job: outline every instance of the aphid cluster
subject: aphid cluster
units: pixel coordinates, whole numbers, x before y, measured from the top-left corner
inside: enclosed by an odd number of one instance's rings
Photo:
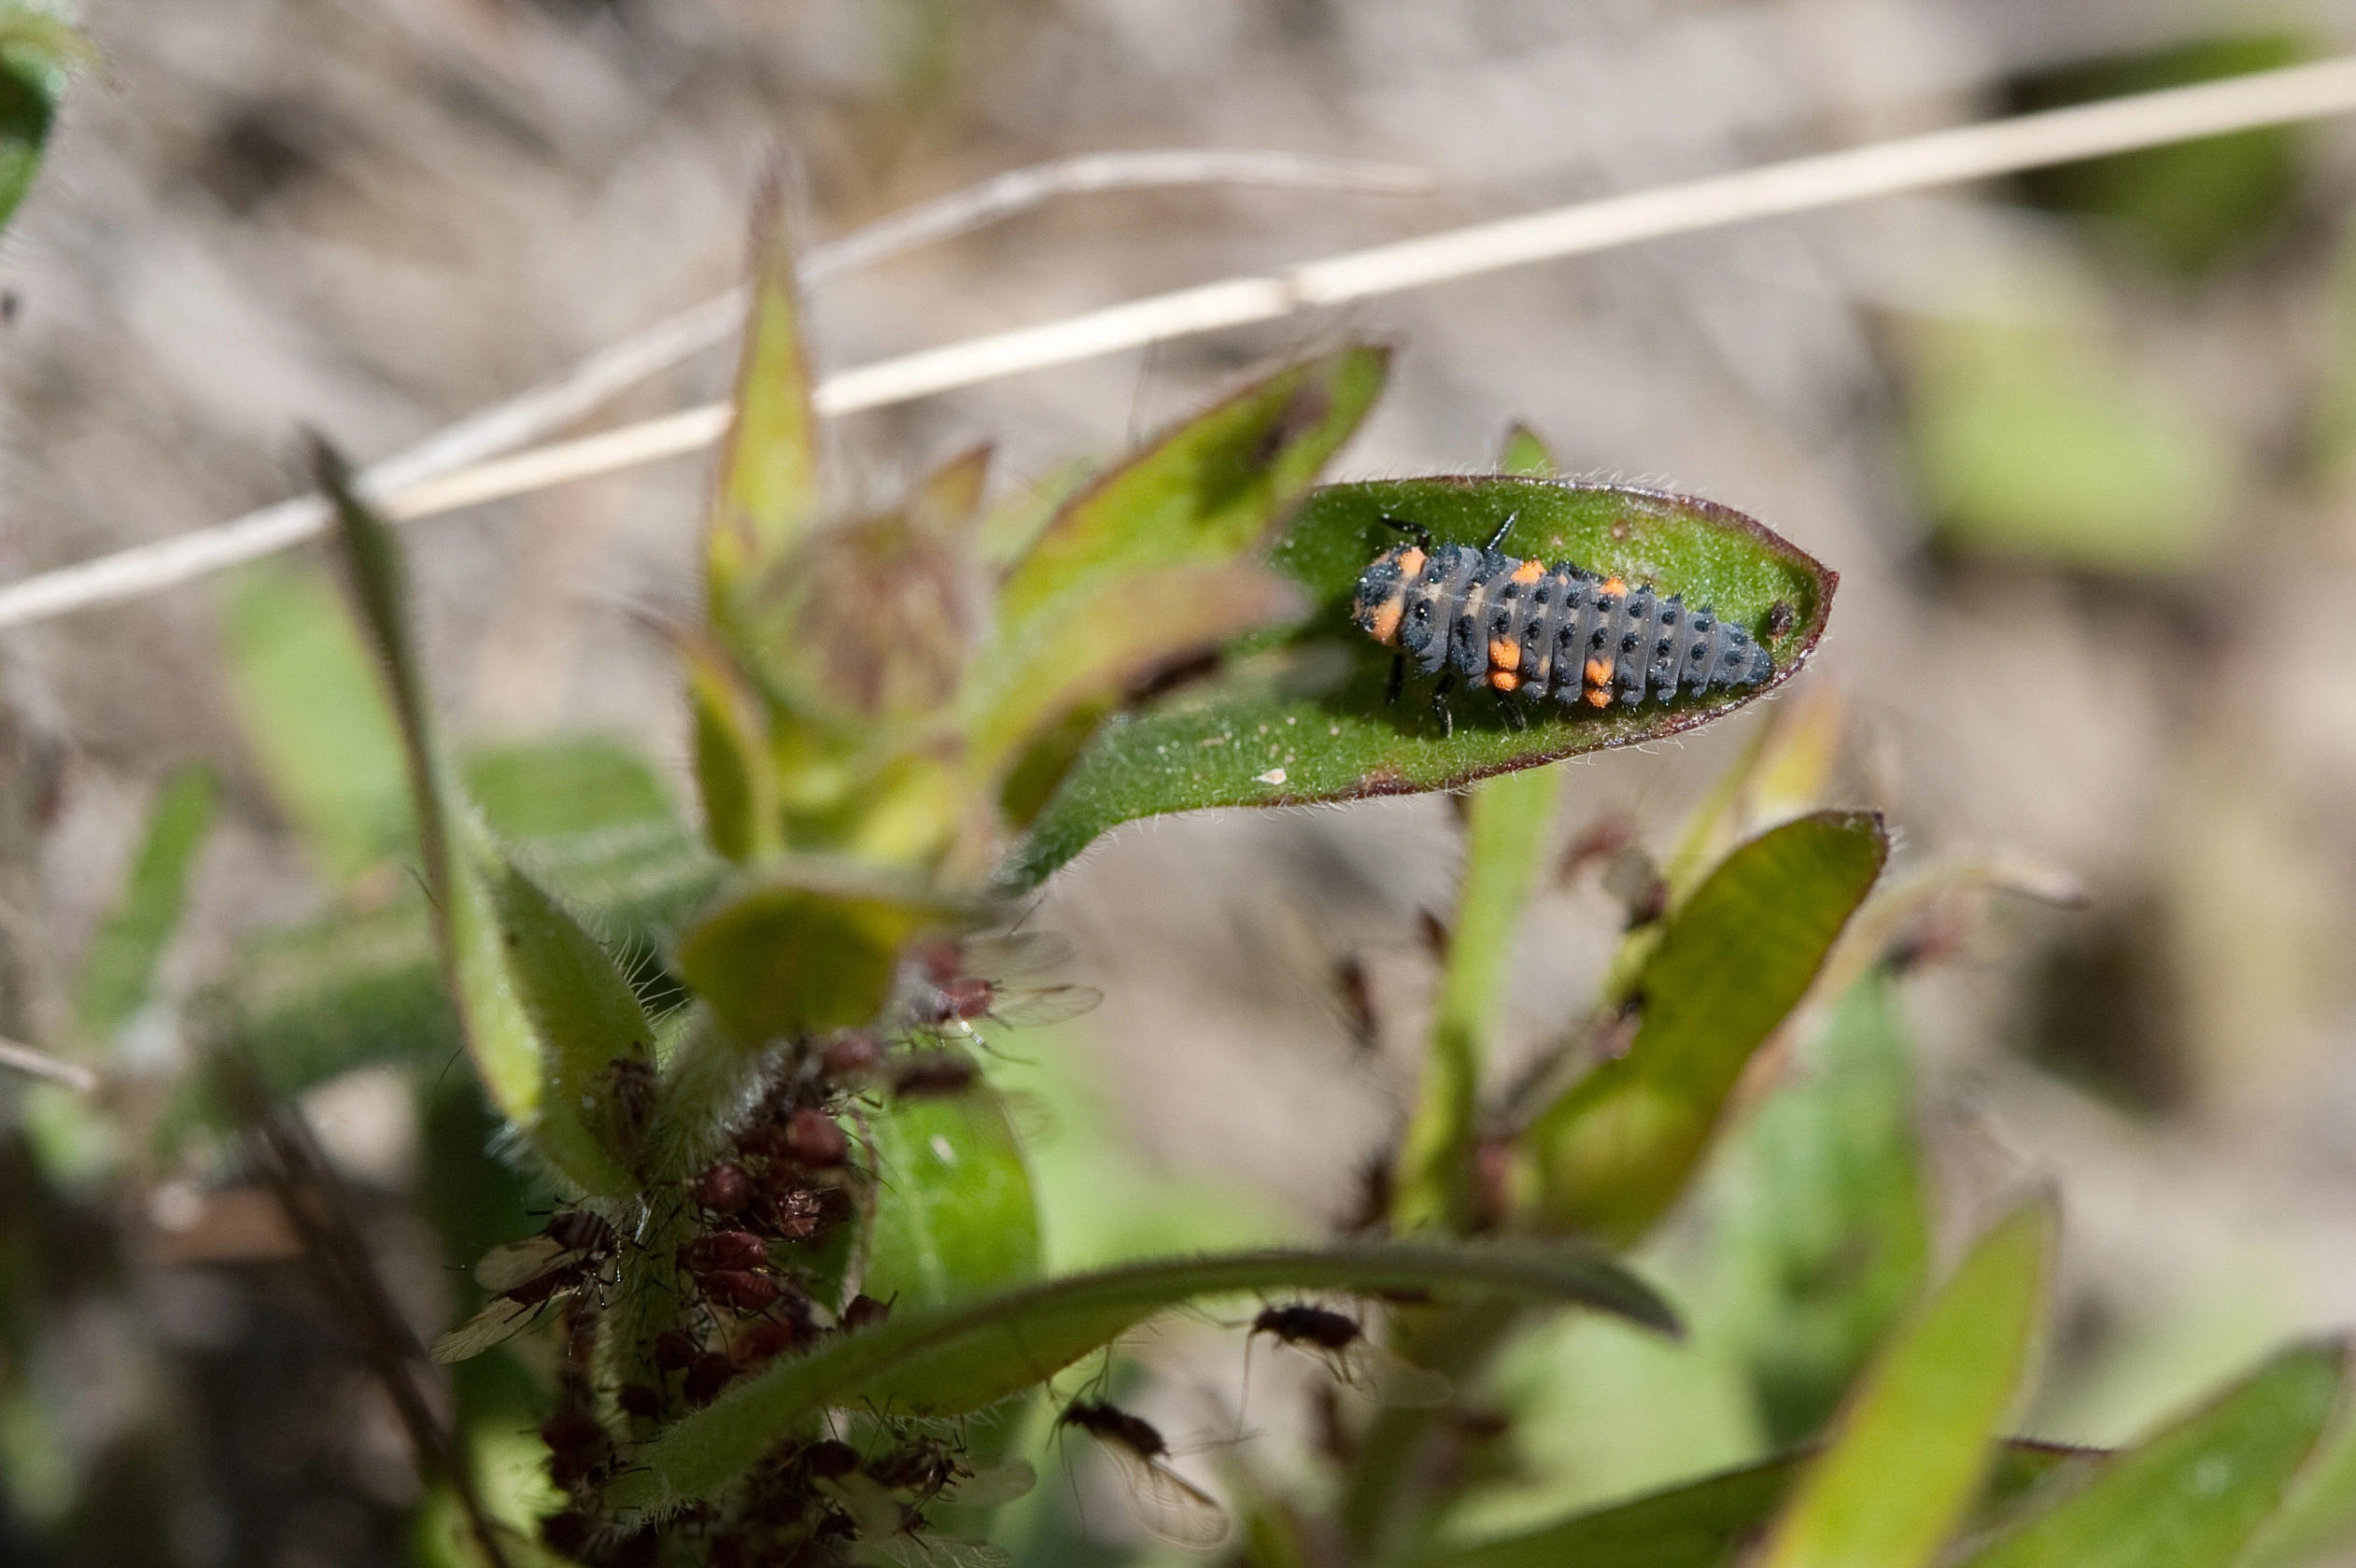
[[[1761,684],[1774,672],[1773,657],[1742,628],[1718,617],[1708,605],[1689,610],[1681,598],[1571,565],[1517,558],[1500,550],[1515,518],[1509,517],[1484,547],[1437,543],[1418,525],[1386,517],[1383,522],[1411,534],[1415,542],[1386,550],[1368,565],[1357,585],[1352,612],[1355,624],[1382,644],[1397,648],[1389,695],[1395,700],[1411,657],[1424,674],[1442,674],[1433,694],[1446,727],[1453,728],[1445,699],[1457,678],[1496,691],[1516,728],[1527,722],[1517,700],[1521,693],[1600,709]]]
[[[473,1356],[552,1316],[561,1324],[556,1407],[543,1427],[554,1479],[571,1505],[543,1522],[547,1543],[591,1568],[631,1568],[656,1561],[661,1542],[651,1527],[626,1525],[602,1509],[600,1490],[629,1462],[629,1448],[779,1357],[806,1353],[832,1334],[860,1332],[887,1319],[890,1305],[860,1293],[834,1308],[839,1234],[871,1199],[880,1173],[862,1167],[854,1131],[878,1099],[962,1094],[977,1086],[979,1025],[1056,1022],[1095,1005],[1096,992],[1037,979],[1070,951],[1060,938],[1034,935],[932,940],[910,949],[882,1025],[797,1043],[715,1159],[629,1216],[578,1208],[555,1214],[540,1235],[491,1251],[474,1270],[491,1301],[433,1347],[444,1362]],[[924,1507],[953,1491],[961,1503],[995,1496],[1015,1479],[1005,1466],[976,1476],[950,1436],[877,1419],[858,1443],[783,1444],[723,1506],[702,1505],[665,1521],[662,1535],[698,1537],[709,1562],[819,1564],[883,1559],[944,1564],[1003,1562],[995,1548],[925,1533]],[[616,1130],[642,1136],[654,1095],[652,1073],[613,1083]]]

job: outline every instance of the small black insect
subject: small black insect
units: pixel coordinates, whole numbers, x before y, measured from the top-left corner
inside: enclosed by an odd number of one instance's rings
[[[1269,1335],[1280,1343],[1319,1358],[1341,1381],[1391,1406],[1432,1407],[1446,1404],[1454,1390],[1441,1374],[1410,1364],[1368,1338],[1360,1321],[1346,1314],[1304,1302],[1266,1307],[1251,1322],[1251,1335]]]
[[[1113,1464],[1139,1520],[1151,1532],[1176,1544],[1195,1548],[1214,1547],[1225,1540],[1231,1531],[1225,1512],[1214,1499],[1166,1467],[1167,1444],[1157,1428],[1141,1419],[1103,1402],[1079,1399],[1069,1404],[1057,1419],[1058,1427],[1074,1427],[1090,1434]]]
[[[1410,656],[1426,675],[1445,672],[1434,691],[1446,729],[1453,730],[1446,696],[1459,677],[1498,692],[1515,728],[1527,723],[1517,696],[1522,692],[1601,709],[1762,683],[1775,671],[1772,657],[1746,629],[1721,619],[1708,606],[1688,610],[1680,598],[1573,566],[1514,558],[1500,549],[1516,518],[1510,515],[1484,547],[1435,543],[1427,529],[1387,516],[1381,520],[1416,540],[1382,552],[1358,579],[1352,620],[1380,643],[1397,648],[1387,698],[1397,699]]]

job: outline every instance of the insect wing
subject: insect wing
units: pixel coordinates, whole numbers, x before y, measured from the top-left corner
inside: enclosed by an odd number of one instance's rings
[[[1035,976],[1063,968],[1072,960],[1077,950],[1069,939],[1056,932],[1028,931],[969,939],[963,946],[964,968],[966,973],[999,982]]]
[[[571,1250],[544,1234],[495,1248],[482,1257],[472,1271],[475,1282],[485,1290],[496,1293],[510,1291],[549,1272]]]
[[[449,1364],[467,1360],[508,1340],[528,1326],[539,1313],[542,1304],[495,1299],[462,1324],[437,1338],[430,1348],[430,1358],[438,1363]]]
[[[1385,1348],[1363,1341],[1339,1355],[1345,1363],[1343,1377],[1384,1406],[1404,1408],[1435,1408],[1448,1404],[1455,1391],[1449,1379],[1439,1372],[1413,1364]]]
[[[1001,990],[995,995],[987,1017],[1009,1027],[1040,1027],[1065,1022],[1093,1010],[1103,1002],[1103,992],[1092,986],[1065,984],[1046,987]]]
[[[900,1568],[1009,1568],[1011,1559],[1003,1548],[992,1543],[969,1537],[926,1533],[922,1536],[899,1532],[862,1540],[859,1545],[860,1555]]]
[[[1198,1549],[1213,1548],[1226,1540],[1231,1528],[1223,1508],[1211,1497],[1156,1461],[1148,1458],[1123,1443],[1098,1438],[1098,1446],[1113,1464],[1139,1522],[1154,1534],[1175,1545]]]
[[[1029,1493],[1037,1484],[1037,1471],[1027,1461],[1016,1458],[987,1465],[952,1483],[946,1490],[945,1500],[960,1506],[993,1507],[1009,1504]]]

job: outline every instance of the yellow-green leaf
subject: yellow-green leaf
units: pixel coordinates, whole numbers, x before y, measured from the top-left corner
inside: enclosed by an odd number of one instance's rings
[[[1955,1272],[1867,1369],[1840,1419],[1827,1448],[1810,1464],[1778,1519],[1760,1558],[1760,1568],[1917,1568],[1933,1561],[1965,1518],[1994,1455],[1997,1426],[2019,1402],[2046,1295],[2054,1249],[2056,1220],[2051,1203],[2038,1202],[2013,1213],[1983,1236]]]

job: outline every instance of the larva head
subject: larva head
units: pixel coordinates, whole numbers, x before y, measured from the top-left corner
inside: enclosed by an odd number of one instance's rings
[[[1430,561],[1426,552],[1418,544],[1406,544],[1389,549],[1369,565],[1358,582],[1352,612],[1353,622],[1380,643],[1395,644],[1404,611],[1407,591],[1423,574]]]

